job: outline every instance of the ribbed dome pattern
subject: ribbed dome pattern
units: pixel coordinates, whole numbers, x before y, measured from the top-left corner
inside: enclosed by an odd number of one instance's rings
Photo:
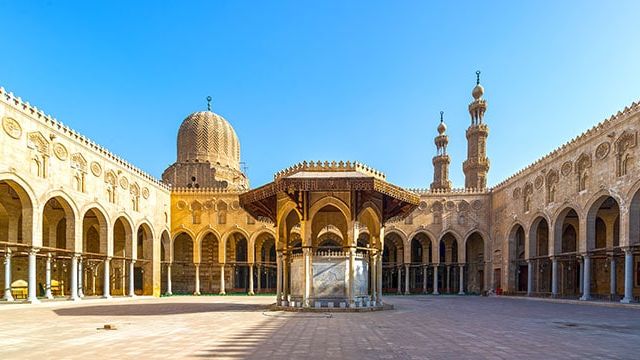
[[[179,129],[177,141],[177,146],[178,162],[208,162],[212,164],[239,170],[240,154],[240,147],[238,138],[234,130],[227,120],[220,116],[210,111],[194,112],[186,118],[182,123]]]

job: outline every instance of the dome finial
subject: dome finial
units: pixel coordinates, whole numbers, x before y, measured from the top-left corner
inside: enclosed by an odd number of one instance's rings
[[[212,98],[211,96],[207,96],[206,101],[207,99],[207,110],[210,111],[211,111],[211,104]]]
[[[440,111],[440,121],[442,124],[443,120],[443,117],[444,111]]]
[[[477,80],[476,84],[479,85],[480,83],[480,77],[481,71],[477,70],[476,72]]]
[[[439,135],[444,135],[445,132],[447,128],[445,123],[444,122],[443,117],[444,111],[440,111],[440,123],[437,128]]]

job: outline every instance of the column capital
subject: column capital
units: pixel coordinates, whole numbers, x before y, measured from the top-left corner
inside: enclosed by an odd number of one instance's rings
[[[34,247],[30,248],[28,252],[29,252],[29,255],[33,255],[37,254],[40,250],[40,248],[38,247]]]
[[[630,253],[632,253],[633,249],[633,248],[629,246],[627,247],[623,247],[622,249],[625,254],[626,255]]]

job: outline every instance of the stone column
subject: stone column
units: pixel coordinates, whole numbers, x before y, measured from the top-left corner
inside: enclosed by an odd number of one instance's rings
[[[249,290],[248,295],[251,295],[249,296],[255,295],[254,290],[254,278],[253,280],[254,272],[254,264],[250,264],[249,267]]]
[[[170,262],[167,266],[167,288],[166,295],[172,295],[172,269],[171,264]]]
[[[585,301],[590,300],[591,270],[590,256],[588,253],[583,256],[583,296],[579,299]]]
[[[409,269],[410,271],[409,264],[404,264],[405,276],[405,286],[404,295],[409,295],[410,293],[410,286],[409,282],[410,278]]]
[[[277,252],[276,257],[276,273],[277,277],[276,282],[276,295],[277,305],[281,306],[282,304],[283,297],[282,296],[282,265],[283,267],[282,260],[282,256],[281,252]]]
[[[584,287],[584,263],[581,258],[578,260],[579,264],[579,290],[582,294]]]
[[[303,302],[303,307],[310,307],[310,299],[312,282],[311,255],[311,248],[305,247],[303,250],[303,257],[304,275],[305,281],[304,285]]]
[[[462,265],[459,265],[459,290],[458,295],[463,295],[465,294],[464,289],[464,265],[460,264]]]
[[[80,300],[78,293],[78,254],[73,254],[71,258],[71,267],[70,276],[71,274],[70,291],[71,291],[69,300],[75,301]]]
[[[39,249],[33,248],[29,250],[28,261],[28,303],[37,303],[41,302],[37,299],[36,274],[36,255]]]
[[[449,264],[446,265],[446,292],[449,293],[451,292],[451,268]]]
[[[437,264],[433,266],[434,270],[434,274],[433,278],[434,282],[433,295],[439,295],[438,288],[438,264]]]
[[[79,299],[84,297],[83,286],[83,280],[84,276],[82,258],[80,255],[78,258],[78,295]]]
[[[610,260],[610,292],[611,300],[615,300],[616,294],[617,296],[617,277],[616,264],[616,260],[612,253]]]
[[[557,297],[558,293],[558,262],[556,257],[552,257],[552,297]]]
[[[199,268],[200,270],[200,266],[199,262],[194,264],[195,268],[195,284],[194,295],[199,295],[201,294],[200,289],[200,273]]]
[[[131,297],[135,297],[134,280],[134,270],[135,260],[131,260],[129,264],[129,296]]]
[[[377,293],[376,291],[377,297],[376,302],[378,306],[383,306],[383,296],[382,273],[383,271],[382,256],[381,252],[378,252],[376,256],[376,262],[377,268],[376,273],[377,281],[376,279],[377,285]]]
[[[402,267],[400,266],[401,267],[397,267],[397,294],[400,295],[402,294],[401,286],[402,281],[401,283],[402,276],[401,278],[402,271]]]
[[[256,293],[260,293],[261,289],[261,276],[262,270],[261,272],[262,267],[259,265],[257,265],[256,272],[257,272],[257,276],[256,278],[257,282],[257,286]]]
[[[634,302],[633,293],[633,254],[631,248],[624,248],[625,258],[625,268],[624,297],[621,301],[621,303],[630,303]]]
[[[12,276],[11,271],[11,250],[7,249],[4,259],[5,270],[4,293],[4,300],[8,302],[13,302],[14,300],[11,291]]]
[[[47,255],[45,273],[45,297],[48,299],[52,299],[54,298],[51,291],[51,267],[52,257],[51,253],[48,253]]]
[[[226,295],[225,286],[225,265],[224,263],[220,265],[220,290],[219,294],[222,295]]]
[[[527,260],[527,296],[532,296],[533,288],[533,264],[531,260]]]
[[[111,298],[110,291],[110,262],[111,258],[107,257],[104,261],[104,271],[103,278],[104,276],[103,285],[103,298],[107,299]]]
[[[423,265],[423,294],[427,294],[427,266],[425,265]]]

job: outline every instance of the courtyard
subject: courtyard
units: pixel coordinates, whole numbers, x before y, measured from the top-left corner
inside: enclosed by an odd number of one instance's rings
[[[360,313],[297,313],[270,311],[269,306],[276,300],[270,296],[176,296],[167,298],[116,298],[112,300],[88,299],[78,303],[55,301],[38,305],[4,304],[0,305],[0,321],[2,328],[0,339],[0,359],[54,358],[153,358],[300,359],[386,359],[501,358],[506,359],[565,358],[635,358],[640,349],[640,308],[564,303],[503,297],[441,296],[387,296],[385,301],[394,305],[394,310]],[[113,324],[116,330],[103,330],[105,324]]]

